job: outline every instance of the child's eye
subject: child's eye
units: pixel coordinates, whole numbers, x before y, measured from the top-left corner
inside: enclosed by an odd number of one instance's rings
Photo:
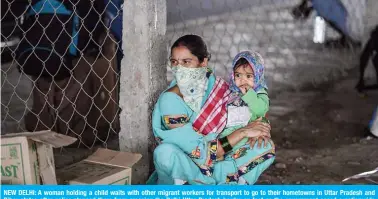
[[[247,78],[253,78],[253,76],[251,75],[247,75]]]
[[[240,74],[235,74],[235,77],[240,78]]]

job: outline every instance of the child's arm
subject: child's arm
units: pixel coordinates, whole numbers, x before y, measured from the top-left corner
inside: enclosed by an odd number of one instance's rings
[[[242,96],[242,100],[246,103],[247,103],[248,107],[252,114],[254,118],[261,117],[265,116],[265,115],[269,109],[269,98],[266,89],[262,89],[257,91],[257,92],[251,89],[246,93],[246,94]]]

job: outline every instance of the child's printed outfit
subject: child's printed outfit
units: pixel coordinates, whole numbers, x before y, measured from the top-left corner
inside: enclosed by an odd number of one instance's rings
[[[230,79],[230,84],[231,96],[227,108],[227,122],[226,127],[220,135],[221,138],[227,136],[236,130],[245,126],[250,122],[265,116],[269,108],[269,99],[267,91],[267,87],[264,76],[264,63],[262,58],[260,54],[253,52],[245,51],[240,53],[234,58],[233,63],[233,71],[237,70],[236,69],[236,64],[239,60],[243,58],[247,60],[252,69],[254,73],[254,83],[255,87],[247,91],[247,93],[243,95],[240,89],[236,86],[235,81],[234,72],[232,72]],[[243,156],[243,151],[247,151],[243,147],[249,147],[248,143],[247,145],[248,138],[244,138],[243,140],[236,144],[233,148],[232,154],[229,154],[229,156],[238,157]]]

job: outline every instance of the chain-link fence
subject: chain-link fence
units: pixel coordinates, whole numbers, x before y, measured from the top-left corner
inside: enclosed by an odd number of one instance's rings
[[[7,0],[1,2],[2,11],[1,16],[2,66],[1,103],[2,133],[50,129],[80,138],[79,145],[90,148],[97,143],[107,144],[112,135],[116,136],[119,128],[118,116],[119,110],[118,100],[119,88],[119,69],[122,52],[120,48],[122,31],[122,0]],[[314,40],[322,40],[324,31],[326,32],[324,39],[339,38],[339,34],[321,20],[315,20],[315,12],[310,12],[307,18],[303,17],[307,13],[305,8],[296,18],[292,10],[300,5],[300,0],[167,0],[167,46],[171,45],[179,36],[190,33],[201,35],[205,39],[212,57],[210,64],[216,74],[227,78],[233,57],[241,50],[252,50],[260,52],[265,59],[266,74],[271,92],[291,88],[301,88],[307,85],[316,85],[345,75],[347,70],[354,68],[358,60],[359,48],[348,43],[347,47],[327,46],[322,43],[314,43]],[[362,43],[366,42],[369,28],[377,23],[364,17],[376,11],[369,5],[375,0],[341,0],[349,10],[349,14],[366,26],[363,30]],[[172,78],[168,70],[168,81]],[[125,12],[133,8],[124,8]],[[61,68],[68,68],[61,73]]]
[[[78,138],[78,142],[73,145],[83,148],[91,148],[98,144],[107,146],[111,140],[118,141],[117,134],[119,130],[119,107],[118,103],[119,83],[119,65],[122,57],[120,36],[122,15],[121,8],[121,1],[108,0],[8,0],[1,2],[2,11],[1,16],[2,65],[1,70],[2,79],[1,90],[1,102],[2,134],[26,131],[35,131],[49,129]]]

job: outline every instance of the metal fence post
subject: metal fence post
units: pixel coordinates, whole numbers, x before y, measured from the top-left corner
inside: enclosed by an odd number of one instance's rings
[[[153,146],[151,123],[151,114],[157,98],[160,93],[166,86],[166,66],[167,52],[165,39],[166,25],[166,0],[125,0],[123,7],[124,12],[123,17],[123,42],[122,47],[124,55],[121,64],[120,87],[120,106],[122,110],[120,116],[120,123],[121,127],[119,135],[119,140],[120,150],[141,153],[143,156],[142,160],[134,167],[133,179],[133,183],[140,184],[144,183],[148,177],[149,172],[154,165],[151,165]]]

